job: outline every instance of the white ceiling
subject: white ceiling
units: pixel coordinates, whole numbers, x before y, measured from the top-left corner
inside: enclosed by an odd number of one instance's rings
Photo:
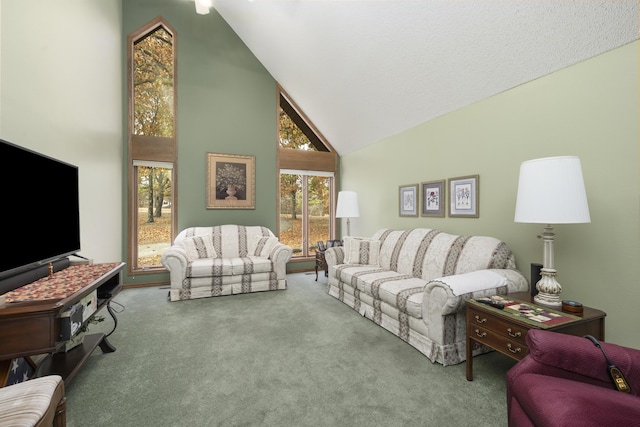
[[[346,154],[439,116],[638,39],[639,25],[639,0],[213,0],[214,7],[338,152]]]

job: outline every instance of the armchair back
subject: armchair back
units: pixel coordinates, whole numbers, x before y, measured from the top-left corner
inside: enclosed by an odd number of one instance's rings
[[[205,227],[192,227],[182,230],[177,236],[174,242],[176,244],[185,239],[196,236],[212,235],[214,250],[219,258],[239,258],[248,256],[258,240],[262,237],[276,237],[269,228],[262,226],[247,226],[231,224],[220,225]]]

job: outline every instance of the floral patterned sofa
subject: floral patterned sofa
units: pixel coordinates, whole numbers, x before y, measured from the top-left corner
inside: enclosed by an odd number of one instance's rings
[[[459,236],[425,228],[403,230],[381,229],[369,239],[345,237],[344,246],[327,249],[325,257],[329,270],[327,292],[377,324],[393,333],[420,351],[432,361],[447,365],[457,364],[466,360],[465,323],[465,299],[529,290],[528,280],[516,269],[514,256],[505,243],[493,237],[479,236]],[[474,355],[490,351],[485,346],[474,349]]]
[[[170,271],[170,286],[169,299],[173,301],[262,291],[286,289],[286,265],[292,255],[292,248],[279,242],[271,230],[262,226],[248,226],[228,224],[209,227],[192,227],[181,231],[170,248],[162,254],[161,264]]]

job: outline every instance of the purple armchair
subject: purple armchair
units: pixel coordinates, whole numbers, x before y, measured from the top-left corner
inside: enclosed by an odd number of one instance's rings
[[[615,390],[608,374],[607,363],[600,349],[586,338],[533,329],[525,336],[530,353],[507,372],[507,395],[508,423],[509,427],[538,426],[550,427],[557,426],[640,426],[640,351],[605,342],[601,344],[611,362],[617,366],[625,377],[631,389],[630,394]]]

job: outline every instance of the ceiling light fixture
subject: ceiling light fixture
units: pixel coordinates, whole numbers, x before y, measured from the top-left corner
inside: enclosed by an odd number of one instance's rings
[[[197,13],[203,15],[209,14],[212,4],[211,0],[195,0],[195,4],[196,10]]]

